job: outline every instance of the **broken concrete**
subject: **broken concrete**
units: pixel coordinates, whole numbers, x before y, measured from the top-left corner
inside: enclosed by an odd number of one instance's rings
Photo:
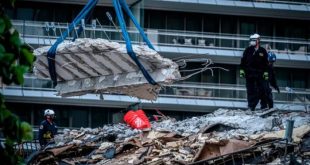
[[[288,154],[292,154],[296,155],[296,147],[300,144],[307,148],[308,144],[308,136],[310,120],[310,115],[303,112],[290,112],[278,110],[268,115],[257,112],[250,115],[244,111],[236,110],[219,109],[213,113],[203,116],[190,118],[182,121],[176,121],[172,119],[152,123],[152,130],[147,130],[141,131],[132,129],[123,124],[111,125],[93,129],[87,128],[83,128],[79,130],[64,130],[64,134],[58,135],[55,140],[56,144],[45,149],[45,152],[39,154],[46,156],[38,156],[32,161],[39,164],[49,162],[66,162],[70,164],[147,164],[184,164],[214,161],[219,163],[225,161],[237,164],[245,162],[251,164],[278,162],[277,157],[282,161],[286,160]],[[295,126],[293,133],[293,144],[286,144],[285,140],[281,140],[284,136],[283,131],[285,119],[292,118],[299,124]],[[300,153],[304,156],[295,157],[304,161],[305,155],[309,153],[307,149]]]
[[[119,93],[144,99],[155,100],[160,89],[160,85],[167,85],[181,78],[178,68],[178,65],[169,59],[163,58],[155,51],[143,45],[137,45],[133,46],[133,49],[137,56],[137,57],[158,85],[150,85],[144,77],[140,70],[132,59],[128,55],[125,45],[103,39],[93,39],[86,38],[82,39],[78,39],[74,42],[64,42],[58,46],[55,59],[56,70],[58,77],[58,84],[56,88],[58,94],[65,97],[82,95],[88,93],[101,93],[105,92],[112,93]],[[34,73],[38,78],[49,79],[49,75],[47,61],[47,53],[50,47],[49,46],[36,49],[33,53],[36,55],[37,59],[34,65]]]

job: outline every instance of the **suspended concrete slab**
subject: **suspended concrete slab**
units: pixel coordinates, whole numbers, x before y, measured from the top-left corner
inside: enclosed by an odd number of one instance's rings
[[[149,84],[137,66],[127,53],[126,47],[125,45],[103,39],[93,39],[86,38],[82,39],[78,39],[74,42],[65,42],[59,45],[57,49],[55,61],[58,84],[56,87],[58,94],[65,97],[72,96],[78,96],[90,93],[118,93],[149,100],[156,100],[157,96],[162,85],[167,85],[179,80],[181,76],[176,63],[169,59],[161,57],[157,52],[143,45],[134,45],[133,48],[137,56],[137,57],[156,82],[158,82],[158,85],[153,85]],[[37,58],[34,67],[35,74],[38,78],[45,79],[49,79],[49,76],[47,60],[47,53],[50,47],[50,46],[37,48],[34,52]]]

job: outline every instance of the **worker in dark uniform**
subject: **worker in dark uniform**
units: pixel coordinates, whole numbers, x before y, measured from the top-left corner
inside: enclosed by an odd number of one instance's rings
[[[52,141],[54,137],[57,133],[57,129],[56,125],[53,120],[54,120],[55,116],[55,112],[54,111],[50,109],[46,109],[44,112],[44,114],[45,120],[41,122],[39,130],[39,141],[42,148],[48,144],[48,143]]]
[[[268,82],[269,77],[268,70],[268,55],[266,49],[260,46],[260,36],[257,34],[255,34],[250,36],[250,46],[246,48],[241,59],[240,70],[240,76],[241,78],[245,77],[246,79],[247,98],[248,102],[248,108],[252,111],[254,111],[260,99],[265,99],[267,98],[267,94],[264,89],[266,89],[266,86],[269,85]],[[265,101],[266,103],[266,100],[262,100]]]
[[[268,68],[269,80],[269,84],[270,85],[266,86],[265,92],[267,93],[267,99],[262,99],[261,102],[261,107],[263,108],[268,106],[268,110],[269,109],[273,108],[274,105],[272,92],[272,88],[270,88],[270,86],[272,87],[280,93],[279,87],[278,87],[276,79],[274,70],[273,65],[276,61],[276,56],[271,50],[270,46],[268,45],[267,44],[266,48],[268,55],[268,59],[269,63]],[[267,102],[264,102],[265,101]]]

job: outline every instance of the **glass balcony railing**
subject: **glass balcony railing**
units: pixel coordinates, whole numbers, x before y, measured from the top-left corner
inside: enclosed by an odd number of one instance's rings
[[[241,85],[229,84],[218,84],[196,83],[187,83],[185,84],[175,84],[165,88],[159,93],[164,96],[166,95],[173,96],[186,97],[205,98],[218,99],[225,100],[246,100],[246,95],[247,97],[245,86]],[[303,89],[292,89],[287,87],[285,88],[280,88],[281,92],[279,93],[274,92],[273,95],[275,101],[289,103],[287,102],[301,103],[305,103],[310,104],[310,91]]]
[[[208,33],[185,31],[179,31],[155,29],[145,29],[146,33],[153,44],[161,46],[190,47],[201,48],[237,50],[243,50],[247,47],[249,42],[248,35],[230,34]],[[54,40],[67,30],[68,24],[60,23],[55,23],[23,21],[13,21],[14,26],[21,32],[21,37],[25,39],[30,37],[34,39],[32,44],[38,46],[52,44]],[[269,37],[265,37],[263,36],[261,41],[262,45],[269,44],[275,53],[284,54],[295,54],[310,55],[310,40],[291,38]],[[102,38],[120,42],[124,42],[120,30],[113,27],[105,27],[101,26],[94,28],[90,25],[86,25],[85,30],[80,35],[80,37],[95,38]],[[138,32],[138,31],[128,28],[129,33],[133,42],[143,42]],[[68,40],[77,33],[77,29],[69,34]]]
[[[270,3],[274,3],[289,4],[299,5],[302,4],[309,4],[310,2],[310,0],[238,0],[240,1],[255,2],[259,2]]]
[[[164,97],[183,98],[208,99],[227,100],[240,101],[246,101],[246,90],[244,85],[228,84],[201,83],[194,83],[182,82],[177,84],[173,84],[169,86],[165,86],[160,92],[160,96]],[[280,88],[280,93],[273,92],[274,101],[278,102],[289,103],[299,103],[310,104],[310,89],[292,89],[287,87],[285,88]],[[54,91],[51,81],[38,79],[29,74],[26,79],[22,89],[26,90],[41,91]],[[22,87],[11,85],[13,86],[4,87],[9,89],[12,88],[16,89],[20,89]]]

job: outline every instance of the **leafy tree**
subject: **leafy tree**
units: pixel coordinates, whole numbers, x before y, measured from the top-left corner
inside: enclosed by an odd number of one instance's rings
[[[18,31],[13,27],[11,22],[9,18],[5,13],[4,7],[13,7],[16,0],[1,0],[0,3],[0,83],[3,84],[9,85],[13,83],[20,85],[24,83],[23,74],[28,71],[31,67],[34,60],[34,57],[29,48],[20,39]],[[3,95],[0,92],[0,136],[4,137],[6,141],[2,144],[0,144],[0,164],[10,165],[8,164],[22,164],[23,160],[15,154],[13,146],[15,143],[19,143],[26,140],[32,140],[33,137],[32,128],[27,122],[23,122],[19,120],[20,119],[5,107]]]

